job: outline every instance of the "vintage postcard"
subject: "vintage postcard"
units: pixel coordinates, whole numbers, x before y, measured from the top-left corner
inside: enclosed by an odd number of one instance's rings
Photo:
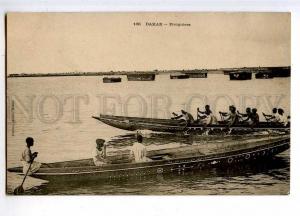
[[[290,190],[290,135],[291,23],[290,13],[253,12],[183,13],[142,13],[8,13],[6,17],[6,52],[6,194],[11,195],[204,195],[288,195]]]

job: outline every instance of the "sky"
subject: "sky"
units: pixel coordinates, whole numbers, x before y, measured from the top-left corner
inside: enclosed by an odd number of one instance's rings
[[[290,66],[291,53],[290,49],[291,41],[290,13],[8,13],[7,18],[7,73],[35,73],[128,71],[188,69],[208,69],[233,67],[284,66]],[[163,26],[146,26],[146,22],[163,23]],[[170,26],[170,23],[180,23],[189,24],[189,26]],[[138,22],[142,24],[139,26],[133,24]]]

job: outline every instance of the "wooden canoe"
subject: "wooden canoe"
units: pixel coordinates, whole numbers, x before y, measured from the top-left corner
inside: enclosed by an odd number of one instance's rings
[[[264,139],[256,141],[237,142],[229,144],[220,143],[210,144],[210,146],[194,145],[169,149],[165,149],[148,151],[147,156],[154,160],[147,162],[143,162],[137,163],[128,161],[123,163],[112,163],[104,165],[100,167],[94,166],[92,159],[88,159],[42,164],[41,168],[31,176],[52,181],[57,181],[61,180],[66,181],[75,181],[83,178],[92,179],[96,178],[103,179],[110,179],[135,176],[153,175],[165,173],[170,173],[186,171],[193,169],[209,169],[215,167],[233,167],[237,165],[264,159],[269,158],[290,148],[290,140],[288,135],[280,138]],[[9,168],[8,171],[22,173],[22,167],[16,167],[14,168]]]
[[[205,133],[212,134],[225,133],[229,133],[233,134],[236,132],[244,132],[246,133],[266,130],[289,131],[289,126],[285,127],[281,125],[268,123],[269,122],[260,122],[257,127],[252,128],[247,125],[243,124],[234,126],[229,128],[221,122],[217,125],[205,126],[197,123],[187,126],[186,123],[179,120],[165,119],[142,118],[134,117],[117,116],[107,115],[102,115],[102,114],[98,117],[94,116],[92,117],[108,125],[121,129],[130,131],[141,130],[148,130],[160,132],[169,132],[173,133],[178,132],[190,132]]]

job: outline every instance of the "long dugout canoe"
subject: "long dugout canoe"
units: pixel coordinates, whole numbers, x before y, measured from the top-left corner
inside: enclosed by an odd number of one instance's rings
[[[289,131],[289,126],[284,127],[284,126],[277,124],[273,124],[266,122],[260,122],[258,126],[252,128],[245,124],[237,125],[228,128],[223,122],[219,122],[219,124],[206,126],[197,123],[187,126],[186,123],[179,120],[165,119],[142,118],[134,117],[117,116],[107,115],[102,115],[102,113],[99,117],[95,116],[92,117],[108,125],[121,129],[130,131],[141,130],[148,130],[160,132],[183,132],[187,131],[191,132],[195,131],[196,132],[206,132],[208,131],[213,134],[223,132],[232,132],[236,131],[245,132],[252,132],[264,130],[274,130]]]
[[[92,160],[93,159],[88,159],[42,164],[41,168],[31,176],[52,181],[76,181],[83,178],[88,180],[95,179],[112,179],[125,177],[151,175],[179,172],[195,169],[197,170],[208,169],[215,167],[233,167],[237,165],[264,159],[269,158],[290,148],[290,140],[289,135],[281,138],[267,139],[256,142],[252,142],[241,143],[225,147],[216,146],[209,152],[202,152],[199,150],[199,146],[190,146],[188,153],[176,154],[178,150],[170,153],[168,159],[162,158],[158,159],[149,154],[148,157],[153,159],[152,161],[139,163],[131,162],[116,164],[108,164],[101,166],[94,166]],[[16,167],[10,168],[7,171],[21,173],[22,171],[22,167]]]

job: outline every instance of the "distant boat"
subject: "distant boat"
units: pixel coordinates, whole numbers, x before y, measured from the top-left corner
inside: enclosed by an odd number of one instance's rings
[[[189,78],[207,78],[207,73],[203,72],[186,72],[185,74],[189,76]]]
[[[290,77],[291,75],[291,68],[289,67],[274,67],[270,68],[270,69],[273,76],[274,77]]]
[[[155,74],[148,73],[146,74],[128,74],[127,77],[128,81],[154,81],[155,79]]]
[[[170,79],[188,79],[191,77],[187,74],[171,74],[170,77]]]
[[[270,72],[258,72],[255,74],[255,78],[258,79],[272,79],[273,78],[273,74]]]
[[[230,80],[251,80],[252,78],[252,73],[250,72],[230,72],[229,74]]]
[[[121,82],[121,78],[119,77],[104,77],[103,79],[103,83],[112,83]]]

